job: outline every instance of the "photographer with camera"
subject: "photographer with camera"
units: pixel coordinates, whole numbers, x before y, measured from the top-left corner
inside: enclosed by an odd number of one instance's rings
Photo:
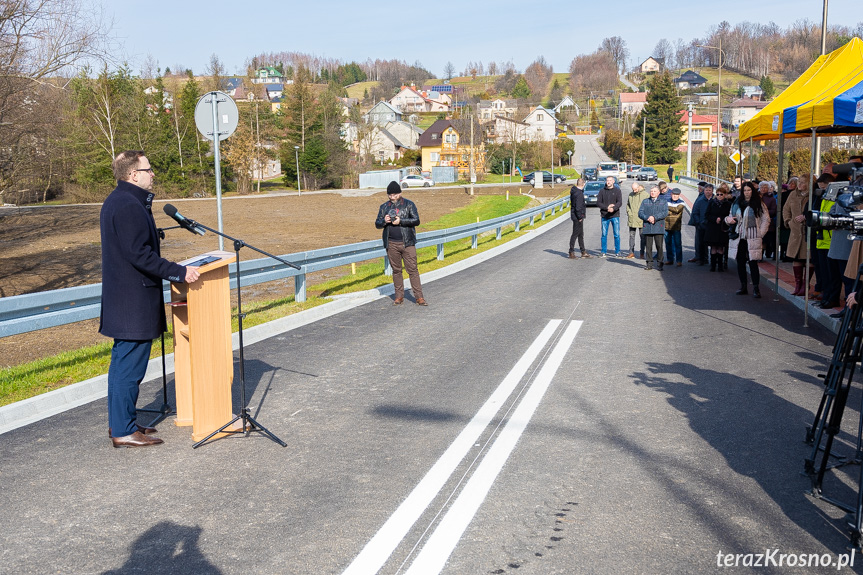
[[[415,228],[420,222],[416,205],[411,201],[401,197],[402,190],[398,182],[392,181],[387,188],[388,201],[381,205],[375,223],[376,228],[383,229],[383,243],[392,268],[395,293],[394,305],[401,305],[404,300],[404,286],[402,268],[402,260],[408,272],[411,283],[411,290],[417,304],[423,306],[428,305],[423,296],[417,265],[416,242],[416,233]]]

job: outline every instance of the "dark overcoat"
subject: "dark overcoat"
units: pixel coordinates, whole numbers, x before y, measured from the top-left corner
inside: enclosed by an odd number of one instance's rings
[[[102,258],[102,294],[99,332],[108,337],[125,340],[152,340],[165,331],[167,326],[163,298],[162,279],[177,282],[184,281],[186,268],[161,257],[159,239],[151,209],[153,193],[128,182],[121,181],[104,202],[100,215]]]

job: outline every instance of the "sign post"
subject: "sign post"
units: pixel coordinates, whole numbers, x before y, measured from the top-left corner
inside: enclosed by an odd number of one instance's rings
[[[236,104],[229,95],[219,91],[214,91],[203,95],[198,101],[195,110],[195,121],[197,129],[205,138],[214,142],[214,161],[217,208],[218,229],[221,234],[223,230],[221,187],[220,149],[219,142],[231,136],[237,128],[239,116]],[[219,239],[219,249],[224,250],[224,240],[220,234]]]

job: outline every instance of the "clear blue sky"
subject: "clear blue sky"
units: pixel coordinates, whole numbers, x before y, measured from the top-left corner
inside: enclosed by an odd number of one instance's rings
[[[496,2],[390,3],[345,2],[341,0],[309,2],[233,2],[189,0],[153,0],[143,3],[95,0],[102,3],[107,17],[113,20],[112,33],[123,57],[138,71],[149,54],[161,68],[181,66],[203,74],[212,53],[218,54],[229,73],[243,73],[245,60],[263,52],[295,51],[348,61],[364,62],[367,58],[398,59],[413,63],[417,61],[440,77],[448,60],[461,72],[468,61],[512,61],[520,71],[541,55],[559,72],[566,72],[574,56],[595,51],[604,37],[621,36],[626,40],[632,62],[645,60],[661,37],[672,41],[703,37],[710,26],[727,19],[731,24],[746,20],[753,22],[774,22],[783,28],[802,18],[821,24],[823,0],[721,0],[708,3],[677,0],[658,2],[625,0],[614,2],[561,2],[558,9],[533,9],[530,2],[506,0]],[[854,26],[863,19],[858,1],[830,0],[828,23]]]

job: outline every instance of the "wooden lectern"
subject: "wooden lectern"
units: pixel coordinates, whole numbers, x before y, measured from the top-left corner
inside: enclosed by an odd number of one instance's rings
[[[229,264],[237,259],[234,253],[216,250],[177,263],[184,265],[199,267],[200,278],[192,284],[171,283],[171,305],[174,330],[174,348],[177,426],[192,426],[192,439],[198,442],[233,418],[231,387],[233,379],[233,364]]]

